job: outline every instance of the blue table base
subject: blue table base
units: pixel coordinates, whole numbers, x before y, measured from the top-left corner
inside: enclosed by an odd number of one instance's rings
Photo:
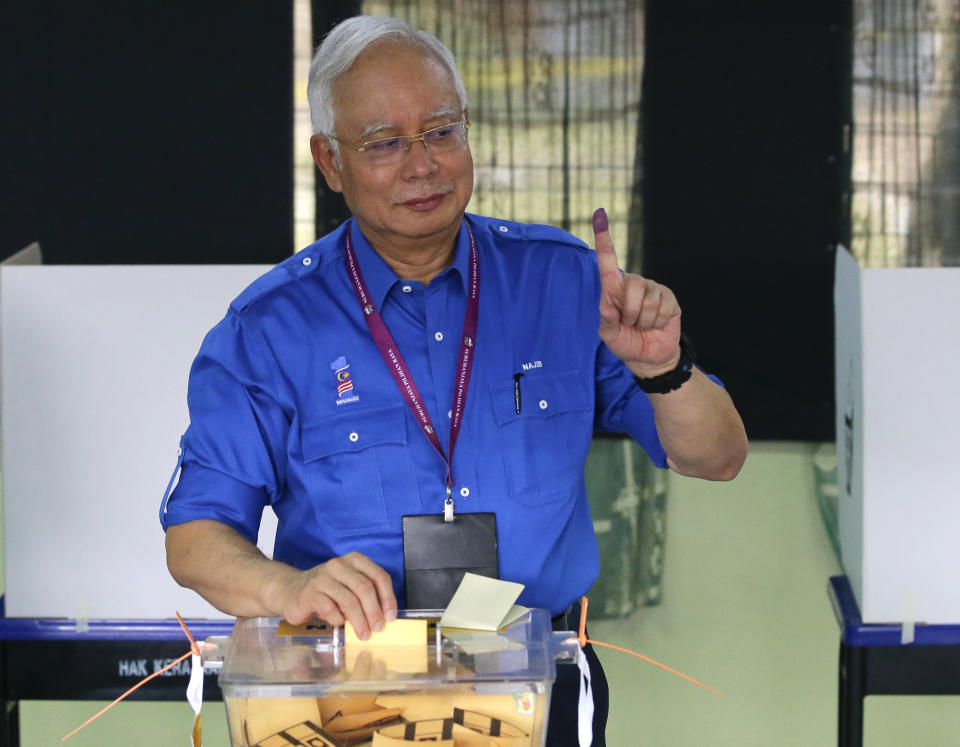
[[[838,689],[838,746],[843,747],[861,747],[863,743],[863,699],[868,695],[960,695],[960,625],[915,625],[914,640],[911,644],[902,644],[902,625],[864,625],[848,579],[844,575],[830,578],[828,591],[841,632]]]
[[[92,620],[79,629],[76,621],[63,619],[17,619],[0,617],[0,747],[19,747],[19,700],[113,700],[142,679],[189,651],[189,643],[176,620]],[[184,701],[191,663],[187,661],[151,681],[131,695],[130,699],[152,701]],[[216,635],[230,635],[234,621],[187,620],[187,624],[197,641]],[[204,699],[214,701],[222,698],[215,674],[206,674],[204,685]]]

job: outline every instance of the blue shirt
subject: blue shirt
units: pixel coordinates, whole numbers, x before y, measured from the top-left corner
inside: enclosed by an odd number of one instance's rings
[[[391,573],[400,606],[404,604],[401,516],[443,512],[445,464],[419,429],[371,337],[344,267],[344,231],[350,230],[365,281],[417,384],[445,450],[449,443],[449,417],[466,300],[468,240],[465,228],[460,229],[453,264],[426,285],[400,279],[372,248],[352,220],[259,278],[232,303],[225,318],[209,332],[191,369],[188,398],[191,421],[182,441],[179,483],[161,509],[163,527],[200,518],[225,522],[255,543],[263,507],[270,503],[279,519],[273,558],[303,569],[355,550],[365,554]],[[598,553],[585,489],[584,466],[594,429],[629,433],[660,468],[667,459],[656,433],[651,405],[626,368],[598,338],[599,277],[594,254],[584,243],[559,229],[467,215],[477,242],[481,280],[477,340],[464,418],[452,465],[456,511],[497,513],[500,578],[526,584],[519,603],[559,612],[588,590],[598,574]],[[514,374],[521,373],[521,413],[516,413]]]

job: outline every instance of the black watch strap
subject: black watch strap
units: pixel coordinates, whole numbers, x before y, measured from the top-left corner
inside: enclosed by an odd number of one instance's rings
[[[695,361],[695,353],[691,343],[685,335],[681,334],[679,342],[680,352],[680,358],[675,368],[667,372],[653,377],[645,378],[634,376],[635,381],[641,390],[649,394],[665,394],[678,389],[691,378]]]

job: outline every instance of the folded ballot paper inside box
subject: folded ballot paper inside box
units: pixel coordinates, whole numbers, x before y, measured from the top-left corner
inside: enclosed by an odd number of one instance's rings
[[[524,588],[522,584],[494,579],[467,572],[464,576],[454,595],[443,614],[440,621],[444,628],[462,628],[485,631],[493,631],[498,630],[521,618],[530,609],[514,603]]]
[[[247,618],[238,620],[232,635],[204,654],[206,661],[222,663],[219,680],[225,703],[232,747],[269,747],[357,745],[390,745],[417,742],[451,745],[510,745],[536,747],[544,745],[551,687],[555,676],[555,659],[574,659],[577,645],[552,632],[548,611],[529,608],[509,616],[516,594],[489,631],[443,625],[440,612],[404,611],[380,633],[360,642],[352,633],[319,622],[293,627],[276,618]]]

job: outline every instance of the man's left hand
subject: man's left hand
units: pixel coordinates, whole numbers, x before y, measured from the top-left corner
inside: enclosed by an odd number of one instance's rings
[[[602,208],[595,212],[593,218],[596,252],[601,284],[599,335],[608,348],[627,365],[634,374],[643,377],[651,377],[672,370],[680,359],[679,341],[681,329],[681,310],[676,298],[669,288],[639,275],[621,272],[610,235],[606,213]]]

